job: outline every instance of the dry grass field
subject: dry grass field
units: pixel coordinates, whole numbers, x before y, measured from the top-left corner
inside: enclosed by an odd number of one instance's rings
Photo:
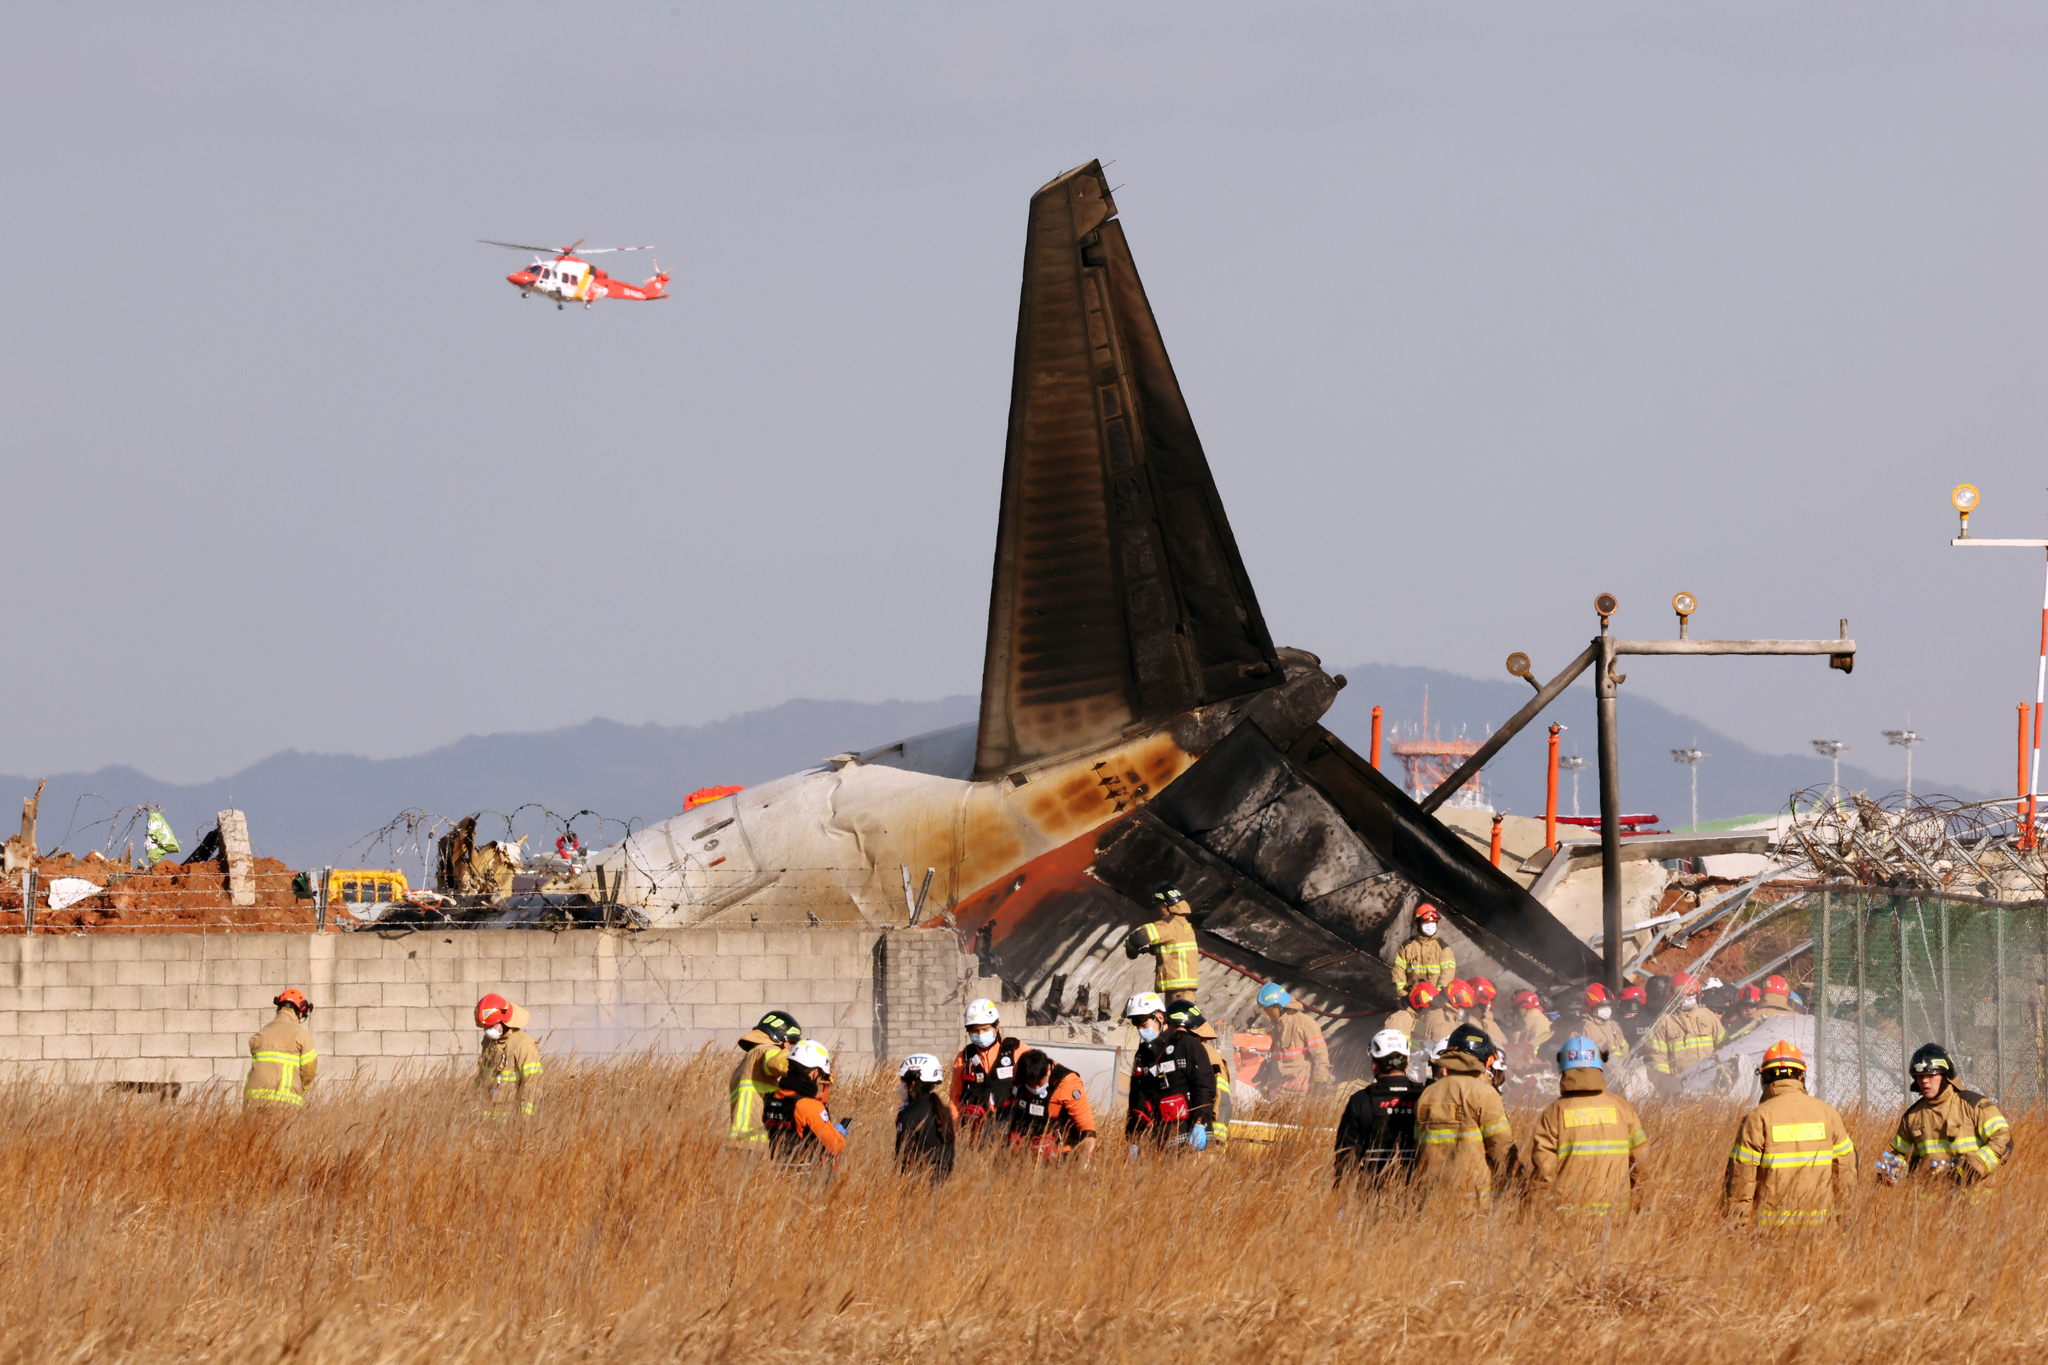
[[[1615,1228],[1563,1222],[1512,1200],[1486,1215],[1392,1197],[1332,1197],[1322,1141],[1261,1159],[1127,1160],[1118,1144],[1089,1168],[1038,1170],[973,1157],[941,1188],[897,1179],[888,1160],[893,1080],[842,1085],[834,1110],[855,1115],[853,1158],[837,1182],[787,1178],[724,1149],[721,1112],[725,1059],[553,1069],[543,1117],[522,1133],[481,1127],[463,1102],[459,1079],[370,1090],[317,1086],[312,1107],[282,1120],[226,1106],[20,1086],[0,1093],[0,1357],[12,1361],[836,1361],[1397,1362],[2023,1360],[2048,1344],[2048,1175],[2031,1153],[2040,1125],[2025,1119],[1999,1200],[1977,1208],[1867,1188],[1839,1230],[1762,1236],[1724,1225],[1717,1192],[1735,1115],[1717,1107],[1647,1112],[1658,1167],[1649,1212]],[[1867,1165],[1891,1115],[1856,1125]]]

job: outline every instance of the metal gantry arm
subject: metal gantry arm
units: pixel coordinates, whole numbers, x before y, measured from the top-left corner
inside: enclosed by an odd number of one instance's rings
[[[1484,767],[1502,747],[1533,720],[1595,661],[1599,652],[1597,641],[1547,684],[1541,686],[1534,697],[1447,778],[1425,796],[1420,804],[1424,814],[1432,814]]]

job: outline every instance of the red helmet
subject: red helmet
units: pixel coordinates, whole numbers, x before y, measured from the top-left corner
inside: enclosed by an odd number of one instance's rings
[[[1410,991],[1407,998],[1410,1007],[1417,1010],[1425,1008],[1436,998],[1437,991],[1429,982],[1418,982]]]
[[[1738,1002],[1745,1005],[1752,1005],[1761,1004],[1763,996],[1758,987],[1754,985],[1742,987],[1738,994]]]
[[[1446,984],[1443,993],[1448,1002],[1455,1008],[1466,1009],[1476,1007],[1476,997],[1472,987],[1462,979],[1454,979]]]
[[[1773,975],[1765,979],[1762,989],[1765,994],[1776,994],[1782,996],[1790,996],[1790,986],[1782,975]]]
[[[287,988],[274,998],[273,1005],[280,1007],[289,1005],[302,1015],[309,1012],[312,1007],[304,994],[296,988]]]
[[[1633,1001],[1643,1005],[1648,1003],[1647,992],[1642,986],[1630,985],[1621,991],[1619,998],[1624,1001]]]
[[[1497,987],[1488,979],[1482,976],[1472,978],[1469,983],[1473,991],[1479,1000],[1489,1005],[1497,998]]]
[[[512,1011],[511,1003],[500,995],[494,993],[483,996],[477,1003],[475,1011],[476,1027],[488,1028],[510,1022]]]
[[[1610,1003],[1610,998],[1603,984],[1595,982],[1589,984],[1585,989],[1584,995],[1585,1003],[1589,1008],[1604,1004]]]
[[[1696,979],[1684,971],[1677,971],[1670,974],[1668,982],[1672,995],[1681,996],[1696,994],[1699,988]]]
[[[1434,922],[1439,920],[1440,916],[1436,907],[1429,903],[1425,902],[1417,906],[1413,918],[1418,922]]]
[[[1541,1002],[1539,997],[1534,991],[1525,989],[1515,994],[1512,998],[1515,1005],[1524,1009],[1541,1009]]]

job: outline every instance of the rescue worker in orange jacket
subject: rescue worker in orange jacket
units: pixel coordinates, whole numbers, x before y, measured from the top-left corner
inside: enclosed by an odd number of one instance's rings
[[[1007,1114],[1008,1144],[1012,1151],[1054,1161],[1077,1151],[1083,1159],[1093,1155],[1097,1144],[1096,1126],[1085,1087],[1078,1073],[1056,1062],[1044,1052],[1035,1049],[1024,1053],[1018,1063],[1017,1089]]]
[[[1930,1042],[1916,1051],[1910,1062],[1911,1088],[1919,1097],[1904,1111],[1887,1153],[1876,1163],[1881,1182],[1895,1185],[1901,1176],[1926,1182],[1945,1182],[1972,1188],[1982,1187],[2011,1156],[2013,1139],[2010,1123],[1993,1100],[1956,1085],[1954,1060],[1944,1047]]]
[[[1233,1079],[1231,1061],[1221,1049],[1219,1032],[1206,1018],[1199,1006],[1190,1001],[1169,1003],[1168,1023],[1188,1030],[1201,1041],[1215,1076],[1216,1087],[1215,1118],[1209,1129],[1209,1146],[1220,1152],[1226,1149],[1229,1135],[1228,1126],[1234,1113]]]
[[[1418,982],[1426,982],[1439,992],[1456,974],[1456,960],[1453,951],[1440,938],[1441,919],[1437,907],[1425,902],[1417,906],[1414,915],[1416,933],[1398,951],[1392,965],[1392,984],[1397,993],[1406,996]]]
[[[1760,1227],[1812,1226],[1825,1223],[1847,1203],[1854,1186],[1857,1162],[1854,1145],[1838,1112],[1804,1089],[1806,1062],[1800,1049],[1787,1039],[1769,1047],[1757,1072],[1763,1082],[1761,1102],[1743,1118],[1726,1168],[1725,1207],[1737,1218]]]
[[[1506,1180],[1513,1141],[1509,1122],[1500,1095],[1487,1076],[1485,1061],[1493,1046],[1479,1030],[1466,1025],[1452,1033],[1438,1063],[1443,1074],[1423,1091],[1416,1105],[1415,1126],[1418,1154],[1415,1183],[1424,1190],[1490,1200],[1497,1186]]]
[[[1215,1089],[1214,1076],[1201,1040],[1168,1022],[1166,1002],[1155,992],[1134,994],[1125,1007],[1125,1016],[1137,1028],[1139,1037],[1130,1084],[1126,1138],[1134,1143],[1142,1137],[1164,1146],[1185,1140],[1188,1147],[1199,1152],[1208,1146],[1208,1127],[1214,1117]]]
[[[524,1028],[530,1020],[526,1011],[494,993],[480,998],[475,1010],[475,1023],[483,1032],[477,1075],[472,1083],[485,1117],[497,1119],[533,1118],[540,1093],[543,1070],[538,1044]]]
[[[1199,985],[1199,950],[1190,919],[1192,908],[1178,889],[1168,885],[1153,893],[1158,919],[1131,932],[1124,941],[1125,954],[1132,960],[1147,952],[1155,956],[1155,991],[1169,1002],[1194,999]]]
[[[961,1126],[971,1140],[980,1138],[990,1120],[1000,1118],[1011,1099],[1015,1083],[1015,1064],[1025,1045],[1019,1040],[1002,1036],[999,1009],[993,1000],[979,999],[968,1003],[963,1020],[969,1039],[952,1063],[950,1097]]]
[[[814,1040],[801,1040],[790,1049],[788,1064],[781,1086],[763,1105],[763,1126],[767,1130],[769,1154],[779,1166],[789,1169],[808,1169],[822,1162],[828,1172],[835,1171],[847,1143],[846,1124],[833,1121],[826,1104],[832,1079],[830,1052]]]
[[[803,1037],[800,1026],[793,1017],[781,1011],[769,1011],[737,1042],[742,1054],[729,1080],[729,1138],[751,1144],[765,1144],[767,1136],[760,1119],[764,1102],[777,1089],[786,1070],[788,1049]]]
[[[1632,1192],[1642,1183],[1641,1154],[1647,1142],[1638,1115],[1626,1098],[1608,1091],[1597,1043],[1574,1035],[1557,1054],[1561,1094],[1538,1116],[1532,1146],[1530,1189],[1554,1201],[1558,1211],[1602,1216],[1629,1211]]]
[[[1517,1011],[1512,1031],[1512,1040],[1535,1048],[1550,1040],[1553,1035],[1553,1026],[1543,1007],[1539,996],[1533,990],[1522,990],[1512,998]]]
[[[1274,1041],[1270,1055],[1278,1077],[1277,1094],[1303,1096],[1308,1094],[1312,1085],[1327,1085],[1333,1080],[1326,1042],[1318,1025],[1283,987],[1268,981],[1258,990],[1257,1003],[1274,1028]]]
[[[312,1036],[304,1023],[313,1007],[297,988],[287,988],[272,1000],[277,1012],[271,1021],[248,1039],[252,1062],[244,1087],[245,1106],[252,1103],[302,1108],[306,1090],[316,1077],[318,1055]]]
[[[1579,1035],[1591,1038],[1599,1047],[1605,1060],[1612,1062],[1621,1060],[1629,1054],[1629,1046],[1626,1037],[1614,1018],[1613,1002],[1603,984],[1594,981],[1585,988],[1581,1015],[1576,1022],[1575,1030]]]
[[[1645,1041],[1654,1083],[1661,1094],[1674,1094],[1679,1088],[1679,1077],[1709,1056],[1726,1040],[1720,1017],[1699,1005],[1697,982],[1683,971],[1672,973],[1669,986],[1676,1005],[1648,1034]]]

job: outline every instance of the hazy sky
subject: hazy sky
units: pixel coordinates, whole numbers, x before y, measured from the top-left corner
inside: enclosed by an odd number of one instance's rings
[[[1864,650],[1850,679],[1814,660],[1636,661],[1627,686],[1773,751],[1838,731],[1872,767],[1898,766],[1876,732],[1907,720],[1926,734],[1915,785],[2009,783],[2014,703],[2033,696],[2042,560],[2028,551],[1951,551],[1953,483],[1984,489],[1978,535],[2046,535],[2047,19],[2037,5],[1569,5],[203,6],[40,5],[13,14],[5,113],[13,264],[0,331],[9,383],[4,537],[18,643],[4,671],[0,772],[132,763],[171,781],[217,776],[283,746],[397,756],[474,732],[612,719],[692,723],[792,697],[928,698],[978,686],[1027,198],[1041,182],[1093,156],[1111,160],[1119,207],[1275,636],[1329,660],[1432,664],[1492,678],[1511,648],[1554,670],[1593,633],[1592,595],[1618,593],[1623,633],[1668,634],[1673,591],[1699,595],[1695,634],[1828,635],[1845,615]],[[477,239],[662,243],[674,301],[560,312],[502,282],[525,259]]]

